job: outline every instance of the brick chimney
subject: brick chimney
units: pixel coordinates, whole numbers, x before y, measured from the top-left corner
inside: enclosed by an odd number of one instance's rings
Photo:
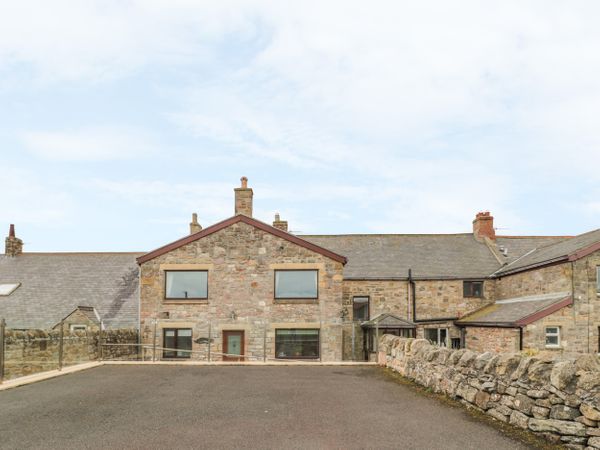
[[[276,212],[275,216],[275,220],[273,222],[273,227],[274,227],[283,231],[288,231],[288,223],[289,222],[280,220],[280,214]]]
[[[5,255],[10,256],[17,256],[22,254],[23,248],[23,241],[15,236],[15,228],[14,224],[10,224],[9,232],[9,236],[5,240]]]
[[[252,218],[253,200],[253,190],[247,186],[248,180],[245,176],[241,178],[241,187],[234,189],[235,193],[235,215],[242,214]]]
[[[489,211],[477,213],[475,220],[473,222],[473,233],[476,239],[483,239],[486,237],[494,241],[496,237],[493,221],[493,216],[491,216]]]
[[[192,222],[189,224],[190,228],[190,235],[201,231],[202,230],[202,226],[198,223],[198,220],[197,213],[193,213],[192,216]]]

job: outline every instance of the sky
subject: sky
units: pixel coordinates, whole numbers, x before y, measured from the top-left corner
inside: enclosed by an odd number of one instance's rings
[[[359,1],[205,1],[195,0],[50,1],[0,0],[0,232],[14,223],[27,251],[148,251],[186,235],[193,211],[204,227],[233,215],[233,189],[245,175],[254,191],[254,217],[269,223],[277,211],[297,234],[394,233],[469,233],[476,212],[490,210],[499,234],[570,235],[600,228],[600,1]]]

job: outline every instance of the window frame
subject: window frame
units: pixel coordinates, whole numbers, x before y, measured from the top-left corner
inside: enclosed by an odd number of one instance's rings
[[[181,330],[188,330],[192,333],[189,337],[192,348],[189,350],[193,350],[193,328],[162,328],[163,336],[162,344],[163,349],[162,354],[162,359],[191,359],[192,352],[185,349],[181,350],[181,351],[185,352],[183,357],[176,354],[180,351],[178,348],[179,332]],[[174,340],[175,338],[175,347],[174,345],[175,350],[163,350],[168,347],[166,347],[166,331],[174,331],[175,333]],[[165,356],[166,351],[175,353],[175,356]]]
[[[175,301],[176,302],[183,301],[181,302],[196,301],[204,301],[208,300],[209,296],[209,270],[204,270],[189,269],[185,270],[164,270],[164,295],[163,297],[164,301],[171,302]],[[206,297],[167,297],[167,281],[169,273],[180,273],[183,272],[202,272],[206,273]]]
[[[424,338],[429,341],[432,342],[429,338],[426,337],[426,334],[427,330],[436,330],[437,339],[434,343],[434,345],[436,345],[440,347],[451,348],[447,345],[451,344],[450,337],[450,332],[449,334],[450,329],[446,327],[427,327],[429,328],[424,328]],[[441,342],[441,330],[445,330],[446,334],[445,344],[443,345],[439,342]]]
[[[88,328],[88,326],[84,324],[70,324],[69,327],[70,332],[79,331],[83,331],[87,332]]]
[[[485,298],[484,289],[484,280],[463,280],[463,298],[481,298],[481,299]],[[481,295],[477,296],[473,294],[473,290],[471,286],[471,288],[468,294],[467,293],[466,285],[468,284],[472,286],[475,283],[479,283],[481,286],[481,291],[480,289]]]
[[[371,310],[370,305],[370,296],[366,295],[358,295],[352,297],[352,320],[353,322],[366,321],[370,320],[370,314]],[[355,303],[355,299],[357,299],[358,298],[363,298],[367,299],[366,305],[367,307],[367,315],[366,319],[360,320],[355,319],[355,307],[354,309]]]
[[[296,360],[300,359],[305,360],[321,360],[321,330],[318,328],[275,328],[274,344],[275,356],[276,359],[289,360],[289,359]],[[316,331],[318,341],[317,348],[317,356],[278,356],[278,351],[277,338],[278,332],[283,330],[288,331],[296,331],[307,330]]]
[[[548,348],[561,348],[561,327],[556,325],[548,325],[544,327],[545,347]],[[546,340],[549,336],[552,337],[556,337],[557,339],[557,344],[548,344]],[[549,334],[548,329],[553,328],[557,330],[555,333],[550,333]]]
[[[600,265],[596,266],[596,291],[599,296],[600,294]]]
[[[305,269],[274,269],[273,276],[273,283],[274,291],[273,293],[275,302],[282,301],[304,301],[317,302],[319,299],[319,274],[320,270],[313,268],[309,268]],[[277,297],[277,272],[316,272],[316,297]]]

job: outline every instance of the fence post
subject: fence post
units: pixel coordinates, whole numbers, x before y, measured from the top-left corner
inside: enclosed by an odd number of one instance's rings
[[[266,362],[267,356],[266,344],[267,338],[267,327],[265,323],[264,327],[263,338],[263,362]]]
[[[207,359],[209,363],[211,360],[211,338],[212,340],[211,333],[211,323],[209,320],[208,331],[208,344],[207,342],[208,347],[207,354]]]
[[[102,361],[103,359],[103,347],[102,340],[103,334],[102,336],[103,330],[103,324],[101,319],[100,324],[98,336],[98,345],[99,349],[98,350],[99,360]]]
[[[355,356],[355,351],[356,347],[355,342],[356,328],[356,324],[353,322],[351,322],[352,329],[351,334],[351,340],[352,338],[351,344],[351,348],[352,356],[351,358],[353,362],[356,359]]]
[[[62,370],[63,364],[63,349],[64,329],[64,321],[61,321],[60,326],[59,342],[58,363],[58,371]]]
[[[153,334],[153,346],[152,361],[155,362],[156,360],[156,343],[157,335],[156,337],[157,327],[157,320],[155,317],[154,321]]]
[[[4,378],[5,352],[5,329],[6,323],[3,317],[0,321],[0,384],[3,382]]]

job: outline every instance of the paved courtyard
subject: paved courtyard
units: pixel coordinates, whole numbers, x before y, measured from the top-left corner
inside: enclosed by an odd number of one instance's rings
[[[472,418],[461,408],[454,408],[419,394],[409,387],[397,384],[376,367],[298,367],[104,366],[6,391],[0,392],[0,447],[5,448],[236,448],[326,449],[373,448],[456,449],[520,449],[526,447],[491,427]]]

